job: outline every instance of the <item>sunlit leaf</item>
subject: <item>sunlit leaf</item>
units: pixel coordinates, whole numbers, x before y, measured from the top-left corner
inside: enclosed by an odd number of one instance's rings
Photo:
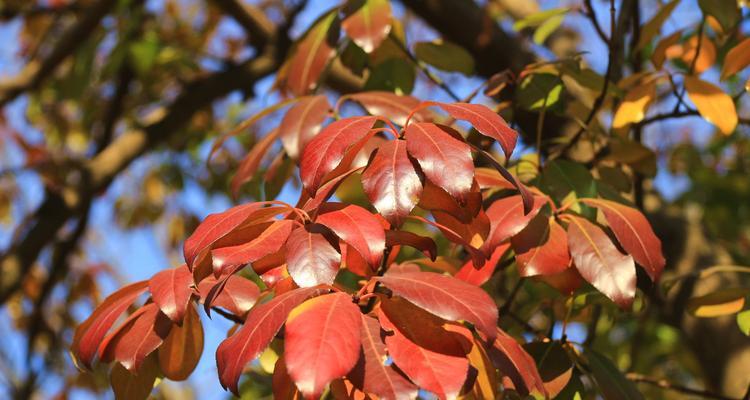
[[[168,316],[171,320],[177,323],[181,323],[183,317],[188,307],[188,303],[192,294],[193,277],[189,269],[184,264],[182,266],[162,271],[154,275],[149,282],[149,288],[154,302],[158,305],[162,312]]]
[[[739,312],[744,306],[745,302],[745,298],[748,294],[748,290],[736,288],[729,288],[719,290],[705,295],[689,299],[686,306],[687,312],[697,317],[709,318],[732,314]]]
[[[517,234],[511,240],[521,276],[548,275],[560,273],[570,266],[571,260],[568,248],[568,240],[566,231],[552,218],[542,214],[537,214],[522,231]]]
[[[312,226],[296,228],[291,234],[287,242],[287,267],[289,274],[300,287],[310,287],[322,284],[333,284],[341,262],[341,255],[325,237],[320,229],[316,229]]]
[[[353,41],[367,53],[371,53],[375,49],[379,47],[382,42],[388,35],[391,29],[391,13],[390,2],[387,0],[362,0],[348,2],[344,9],[346,16],[342,23],[342,28]]]
[[[731,134],[736,128],[738,121],[737,112],[733,101],[731,97],[725,93],[718,87],[712,84],[692,76],[686,76],[684,82],[687,93],[690,99],[696,106],[702,117],[711,123],[717,126],[721,132],[727,135]]]
[[[377,268],[380,265],[385,247],[385,234],[383,226],[378,219],[373,214],[359,206],[353,205],[349,205],[344,207],[328,212],[322,214],[318,217],[317,222],[329,228],[342,240],[346,242],[358,252],[373,269]]]
[[[750,38],[746,38],[730,50],[725,57],[721,73],[721,78],[725,79],[735,74],[750,65]]]
[[[302,40],[297,44],[295,52],[289,62],[286,83],[289,89],[296,95],[304,95],[315,87],[329,60],[335,54],[335,42],[338,38],[339,23],[336,10],[325,15],[310,29]]]
[[[616,112],[613,120],[612,127],[618,129],[623,128],[630,124],[639,122],[643,120],[648,109],[656,97],[656,79],[650,79],[645,82],[629,90]]]

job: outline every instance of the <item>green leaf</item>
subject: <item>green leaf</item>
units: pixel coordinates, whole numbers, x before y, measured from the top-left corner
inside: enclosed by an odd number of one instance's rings
[[[547,38],[552,33],[560,26],[564,19],[565,14],[558,14],[553,16],[548,19],[537,28],[533,36],[534,43],[541,45]]]
[[[470,53],[462,47],[452,43],[438,40],[431,42],[420,42],[415,45],[415,54],[416,58],[438,69],[449,72],[459,72],[465,75],[471,75],[474,71],[474,60]]]
[[[742,333],[743,333],[747,336],[750,336],[750,310],[746,310],[737,314],[737,323]]]
[[[405,59],[399,58],[391,58],[377,65],[373,70],[365,85],[365,90],[384,90],[394,92],[398,94],[409,94],[413,90],[416,73],[412,64]]]
[[[593,350],[587,348],[585,355],[588,361],[589,367],[600,390],[605,400],[627,400],[636,399],[640,400],[644,399],[643,395],[640,393],[634,383],[628,380],[616,366],[608,358]]]
[[[537,110],[542,108],[553,109],[560,103],[560,97],[563,87],[561,79],[557,76],[552,74],[543,73],[539,74],[532,74],[527,77],[521,82],[519,90],[517,92],[516,99],[521,107],[530,110]]]
[[[537,27],[542,25],[546,23],[551,19],[558,16],[563,16],[570,10],[567,8],[556,8],[554,9],[546,10],[535,13],[528,16],[516,22],[513,26],[513,30],[519,31],[525,28],[530,27]]]
[[[575,198],[596,197],[597,193],[597,188],[596,183],[589,170],[582,165],[571,161],[563,160],[554,160],[546,165],[543,172],[542,180],[542,184],[555,199],[561,203],[572,196]],[[593,209],[592,211],[588,216],[593,216]],[[582,208],[588,208],[588,206],[582,206]]]
[[[368,62],[368,56],[362,49],[353,42],[349,42],[341,53],[340,58],[342,64],[348,68],[353,73],[358,76],[361,76]]]
[[[736,26],[740,20],[741,14],[736,0],[699,0],[698,3],[704,15],[712,15],[720,24],[726,33],[727,32]]]
[[[129,48],[130,58],[133,67],[139,75],[143,75],[149,72],[154,65],[160,49],[159,39],[153,31],[148,31],[142,39],[131,44]]]

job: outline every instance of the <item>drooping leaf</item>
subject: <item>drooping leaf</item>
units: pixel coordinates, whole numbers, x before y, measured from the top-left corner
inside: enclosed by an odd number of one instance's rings
[[[250,181],[258,170],[262,161],[267,154],[269,149],[279,135],[279,130],[275,129],[258,141],[243,159],[238,167],[236,172],[232,178],[230,185],[230,190],[234,198],[238,197],[242,185]]]
[[[325,95],[317,95],[303,98],[286,112],[278,128],[278,134],[285,150],[289,157],[296,160],[309,142],[320,130],[324,121],[327,119],[330,105]]]
[[[162,271],[154,275],[149,282],[149,287],[152,298],[159,307],[163,313],[167,315],[171,320],[180,324],[187,309],[192,294],[193,276],[185,264],[178,267]]]
[[[684,83],[689,98],[696,106],[700,114],[704,119],[718,127],[720,131],[726,135],[731,134],[736,128],[738,121],[737,113],[734,102],[731,97],[722,91],[719,87],[693,76],[685,76]]]
[[[449,72],[458,72],[468,76],[474,72],[474,60],[471,54],[464,48],[456,44],[439,40],[429,42],[419,42],[415,44],[414,53],[417,59],[438,69]]]
[[[516,255],[520,275],[525,277],[537,275],[549,275],[562,272],[570,266],[571,262],[568,246],[567,232],[552,218],[539,213],[524,229],[511,239],[512,246]]]
[[[144,362],[140,370],[136,373],[132,373],[119,364],[115,364],[112,368],[110,375],[110,382],[116,400],[144,400],[148,398],[159,375],[159,366],[154,356],[149,356]]]
[[[382,42],[388,35],[391,29],[391,10],[389,0],[366,0],[350,2],[344,7],[344,12],[346,16],[342,23],[342,28],[351,39],[361,48],[367,53],[370,53],[380,46]]]
[[[294,226],[295,222],[291,220],[278,220],[274,222],[258,236],[249,242],[244,244],[214,249],[211,253],[213,261],[214,274],[217,276],[223,275],[233,268],[257,261],[266,256],[277,252],[284,245]]]
[[[294,282],[301,287],[310,287],[322,284],[332,284],[338,272],[341,261],[341,255],[325,237],[320,229],[316,230],[314,226],[296,228],[291,234],[287,242],[287,269]]]
[[[214,296],[211,302],[211,307],[221,307],[238,316],[244,316],[253,306],[260,295],[260,290],[256,284],[249,279],[234,275],[227,277],[220,292]],[[211,291],[220,282],[213,276],[209,276],[200,282],[198,289],[201,297],[201,301],[204,302]]]
[[[641,29],[639,41],[636,45],[636,49],[641,49],[651,42],[652,39],[658,34],[665,22],[679,3],[679,0],[673,0],[668,3],[659,9],[652,19],[647,22]]]
[[[451,321],[464,320],[470,322],[489,337],[494,337],[498,316],[497,306],[489,295],[480,288],[453,277],[431,272],[402,272],[400,273],[390,273],[378,278],[381,283],[392,290],[395,295],[400,296],[435,315]]]
[[[468,260],[454,276],[456,278],[471,284],[478,286],[480,286],[490,280],[502,257],[510,247],[510,243],[505,243],[496,247],[488,260],[481,266],[477,266],[472,260]]]
[[[357,387],[365,392],[374,394],[384,400],[404,400],[417,398],[417,387],[413,384],[391,365],[385,365],[388,355],[384,341],[384,336],[379,321],[373,318],[361,314],[362,322],[361,338],[362,350],[357,366],[347,375]]]
[[[346,242],[358,252],[372,268],[376,268],[380,265],[385,247],[385,234],[383,226],[375,216],[363,208],[355,205],[349,205],[342,208],[321,214],[317,217],[317,222],[329,228],[342,240]]]
[[[642,400],[644,397],[638,390],[634,383],[628,380],[623,374],[607,357],[591,349],[587,349],[584,353],[597,384],[605,400]]]
[[[239,330],[220,344],[216,353],[216,358],[220,382],[223,387],[238,395],[238,381],[246,364],[253,360],[268,346],[280,329],[292,309],[309,298],[323,293],[326,289],[320,288],[299,288],[282,294],[265,303],[256,306],[249,312],[245,322]]]
[[[621,253],[602,229],[585,219],[568,215],[568,243],[571,255],[576,266],[582,277],[623,309],[629,309],[635,297],[636,281],[635,265],[632,257]]]
[[[686,307],[687,312],[696,317],[709,318],[732,314],[739,312],[744,306],[746,297],[750,291],[746,289],[736,288],[726,288],[702,296],[694,297],[688,300]]]
[[[735,74],[750,65],[750,38],[746,38],[730,50],[725,57],[721,73],[721,78],[722,80]]]
[[[170,332],[158,350],[158,357],[160,369],[167,378],[176,381],[181,381],[187,379],[197,365],[203,352],[204,336],[203,328],[198,314],[194,306],[188,307],[182,326],[173,326]]]
[[[661,242],[654,232],[646,217],[638,210],[613,201],[602,199],[580,199],[585,203],[600,209],[603,213],[610,227],[625,251],[631,255],[636,262],[644,268],[653,281],[658,280],[666,262],[661,250]]]
[[[434,261],[437,256],[437,248],[434,240],[428,237],[418,235],[409,231],[397,230],[386,230],[386,246],[391,247],[401,245],[406,245],[419,250],[432,260]]]
[[[486,212],[491,224],[489,235],[482,248],[486,252],[492,251],[503,242],[522,231],[528,224],[539,212],[545,202],[544,198],[538,196],[534,196],[534,202],[532,208],[528,213],[524,214],[524,206],[522,197],[518,195],[503,198],[492,203]]]
[[[140,309],[136,317],[130,319],[125,322],[102,341],[99,347],[102,361],[108,362],[113,360],[117,361],[124,367],[132,372],[137,372],[148,355],[157,349],[167,337],[172,327],[171,321],[159,309],[155,304],[149,303]]]
[[[391,140],[379,146],[362,175],[362,183],[364,190],[373,206],[395,227],[401,226],[406,217],[417,204],[422,193],[422,183],[420,177],[407,153],[407,142],[402,140]]]
[[[488,352],[491,359],[500,372],[511,380],[517,392],[524,396],[531,393],[537,393],[546,397],[547,393],[544,386],[544,382],[539,374],[534,360],[513,337],[510,336],[500,328],[496,328],[496,336]]]
[[[395,365],[420,387],[436,394],[442,398],[454,398],[460,391],[467,377],[469,365],[461,340],[465,340],[464,336],[445,330],[441,325],[441,320],[421,310],[403,299],[393,298],[382,303],[378,317],[381,325],[386,332],[385,341],[389,353]]]
[[[651,79],[630,89],[625,96],[615,114],[614,119],[612,124],[613,128],[618,129],[624,128],[630,124],[637,123],[643,120],[649,107],[656,97],[656,79]]]
[[[450,128],[431,123],[410,123],[406,129],[406,145],[409,154],[416,159],[427,179],[443,189],[460,202],[465,202],[473,181],[473,161],[470,148],[466,143],[445,131]]]
[[[373,116],[362,116],[342,119],[334,122],[324,128],[318,135],[313,138],[303,150],[300,168],[300,177],[305,187],[310,194],[315,194],[321,184],[325,183],[324,178],[341,164],[347,153],[356,148],[358,143],[366,138],[377,118]]]
[[[391,92],[383,91],[366,91],[343,96],[341,101],[346,100],[351,100],[360,104],[369,114],[381,116],[389,119],[398,125],[403,126],[411,112],[414,109],[420,104],[420,100],[412,96],[406,95],[399,95]],[[412,116],[412,120],[422,122],[431,119],[431,115],[427,109],[419,110]]]
[[[329,60],[335,53],[335,42],[338,38],[339,32],[339,23],[336,9],[325,15],[317,21],[298,44],[292,57],[289,61],[286,82],[287,87],[296,95],[303,95],[315,88]]]
[[[362,320],[359,308],[354,304],[350,295],[338,292],[313,298],[297,306],[289,315],[285,329],[285,358],[287,370],[299,390],[308,398],[317,398],[331,381],[348,373],[355,365],[359,357],[361,344],[360,340]]]
[[[77,327],[74,337],[72,346],[72,351],[83,366],[90,369],[94,359],[97,353],[98,347],[108,332],[119,318],[148,287],[148,281],[141,281],[126,286],[113,293],[102,302],[86,320]]]

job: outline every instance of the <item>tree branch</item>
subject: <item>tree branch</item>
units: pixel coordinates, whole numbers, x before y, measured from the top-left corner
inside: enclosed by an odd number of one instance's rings
[[[652,378],[636,373],[627,373],[626,378],[634,382],[644,383],[664,389],[711,399],[724,400],[739,400],[734,398],[704,390],[695,389],[672,383],[662,379],[662,380]]]

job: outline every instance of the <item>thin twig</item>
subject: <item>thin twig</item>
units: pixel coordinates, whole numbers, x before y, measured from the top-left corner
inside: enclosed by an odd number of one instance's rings
[[[695,71],[696,64],[699,57],[702,45],[704,29],[706,21],[705,16],[701,21],[698,31],[697,36],[698,37],[697,42],[696,51],[689,68],[689,75],[692,75]],[[684,104],[683,101],[686,89],[683,84],[683,86],[678,97],[679,102],[675,105],[674,112],[679,111],[680,104]]]
[[[391,34],[390,38],[396,45],[423,74],[432,82],[438,86],[443,90],[456,102],[460,102],[461,98],[437,76],[436,76],[417,59],[409,50],[404,43]]]
[[[591,21],[597,33],[604,43],[608,46],[610,45],[610,40],[605,33],[602,28],[597,19],[595,10],[592,4],[591,0],[583,0],[587,10],[584,13]]]
[[[626,376],[630,381],[649,384],[664,389],[711,399],[724,400],[738,400],[738,399],[726,396],[706,390],[703,390],[691,388],[677,384],[661,379],[654,379],[641,374],[633,373],[627,373]]]

